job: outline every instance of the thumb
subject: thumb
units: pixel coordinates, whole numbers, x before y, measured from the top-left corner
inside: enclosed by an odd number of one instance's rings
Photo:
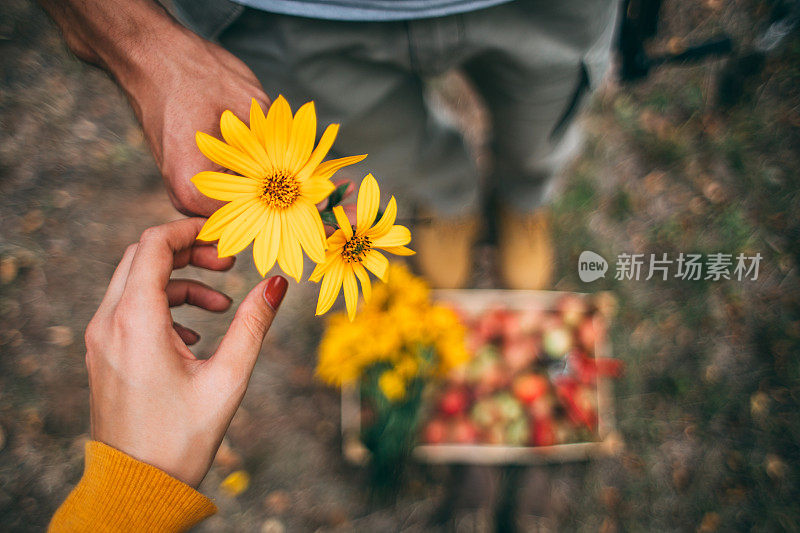
[[[258,357],[262,343],[270,327],[277,310],[287,290],[287,280],[281,276],[275,276],[259,283],[246,297],[239,307],[229,328],[212,359],[212,365],[219,371],[230,373],[238,380],[247,381]]]

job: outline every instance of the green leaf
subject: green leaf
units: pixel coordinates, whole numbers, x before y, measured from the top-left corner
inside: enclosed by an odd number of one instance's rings
[[[338,229],[339,227],[334,214],[329,210],[325,210],[320,212],[320,216],[324,224],[331,226]]]
[[[326,209],[331,209],[336,206],[339,205],[344,198],[345,192],[350,184],[349,182],[345,182],[337,187],[328,197],[328,205]]]

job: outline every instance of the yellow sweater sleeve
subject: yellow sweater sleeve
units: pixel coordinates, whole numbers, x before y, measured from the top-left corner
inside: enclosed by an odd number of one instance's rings
[[[83,477],[51,519],[48,531],[52,533],[77,532],[167,532],[184,531],[216,512],[216,506],[207,498],[188,485],[152,466],[141,462],[111,447],[96,441],[86,443],[85,456],[85,465]]]

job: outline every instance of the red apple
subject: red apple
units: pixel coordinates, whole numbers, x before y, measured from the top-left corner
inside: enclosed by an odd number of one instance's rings
[[[445,442],[447,435],[447,427],[444,421],[440,419],[434,419],[429,421],[425,427],[423,433],[423,441],[429,444],[439,444]]]
[[[443,393],[439,401],[439,411],[446,416],[454,416],[465,411],[469,403],[469,399],[467,393],[464,388],[458,387],[451,387]]]
[[[507,341],[511,339],[518,339],[524,335],[521,329],[520,324],[519,313],[508,311],[503,316],[502,326],[504,339]]]
[[[563,379],[556,386],[559,399],[564,407],[568,417],[576,426],[584,426],[591,430],[595,430],[597,423],[597,413],[591,398],[593,394],[597,394],[595,390],[583,386],[573,379]]]
[[[513,373],[523,369],[534,361],[538,355],[538,343],[532,336],[523,336],[515,338],[507,338],[503,346],[503,357],[506,364]]]
[[[548,393],[539,397],[528,407],[528,411],[534,419],[549,417],[552,417],[553,413],[555,400],[552,394]]]
[[[516,378],[513,385],[513,392],[517,399],[523,403],[529,405],[546,393],[549,387],[547,379],[543,376],[535,374],[523,374]]]
[[[450,441],[460,444],[469,444],[477,442],[479,432],[475,424],[467,418],[463,416],[455,419],[450,429]]]
[[[532,426],[532,433],[531,438],[533,446],[548,446],[556,444],[556,435],[554,423],[551,417],[543,417],[541,418],[534,419]]]
[[[504,327],[506,311],[500,309],[496,309],[487,312],[478,319],[476,330],[479,337],[488,341],[496,339],[502,336]]]

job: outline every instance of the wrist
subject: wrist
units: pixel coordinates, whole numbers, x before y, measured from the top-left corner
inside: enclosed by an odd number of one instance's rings
[[[69,47],[79,58],[99,66],[109,72],[126,91],[144,78],[152,77],[153,70],[164,55],[175,49],[186,49],[189,42],[202,40],[174,20],[162,7],[152,0],[111,1],[105,0],[40,0],[42,5],[59,26]]]
[[[216,508],[210,500],[186,484],[153,466],[136,460],[120,451],[99,442],[87,442],[84,474],[81,480],[53,517],[49,531],[106,530],[123,531],[184,531],[216,512]]]

